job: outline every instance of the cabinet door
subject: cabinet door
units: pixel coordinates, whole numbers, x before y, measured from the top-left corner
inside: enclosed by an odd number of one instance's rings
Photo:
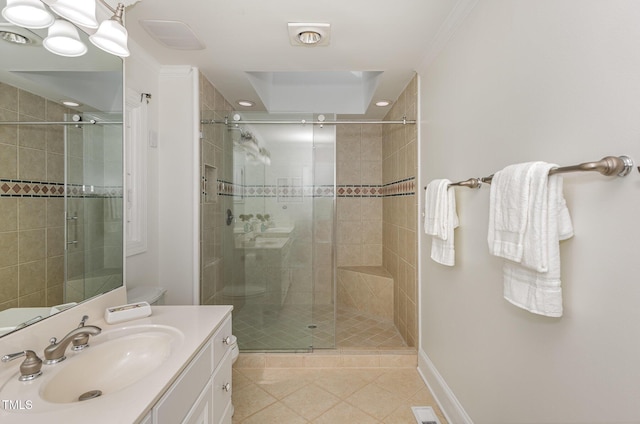
[[[212,343],[208,343],[191,363],[174,384],[163,396],[154,409],[154,424],[174,424],[182,422],[192,408],[195,399],[197,399],[208,383],[209,385],[212,372]]]
[[[152,414],[150,411],[140,422],[140,424],[152,424]]]
[[[224,415],[231,402],[232,389],[231,385],[232,379],[232,360],[230,352],[224,358],[215,372],[212,379],[213,383],[213,405],[214,421],[216,424],[222,421]]]
[[[213,420],[213,401],[212,382],[210,381],[198,398],[193,407],[185,419],[181,424],[215,424]]]

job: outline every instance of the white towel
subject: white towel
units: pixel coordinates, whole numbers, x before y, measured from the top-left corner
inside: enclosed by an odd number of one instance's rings
[[[536,162],[532,167],[530,191],[525,229],[523,236],[521,261],[506,260],[503,267],[504,287],[504,298],[513,304],[534,313],[552,317],[561,317],[563,312],[560,273],[561,275],[559,241],[573,237],[573,228],[562,190],[563,182],[562,177],[558,175],[548,176],[548,172],[554,165]]]
[[[425,196],[425,216],[424,227],[425,233],[432,236],[431,258],[438,263],[449,266],[453,266],[455,262],[454,229],[458,227],[459,222],[456,210],[455,194],[453,189],[449,190],[450,181],[446,179],[438,179],[430,182],[427,186]]]
[[[489,225],[488,238],[489,251],[493,255],[517,262],[521,262],[523,251],[523,239],[527,223],[530,198],[531,176],[535,162],[511,165],[494,174],[491,184],[490,195]]]

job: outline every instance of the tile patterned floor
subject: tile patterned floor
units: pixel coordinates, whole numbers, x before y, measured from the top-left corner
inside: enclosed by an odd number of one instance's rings
[[[242,353],[233,370],[233,402],[235,409],[233,424],[293,424],[302,423],[327,424],[417,424],[410,406],[432,406],[437,414],[441,424],[447,424],[433,397],[417,372],[417,356],[414,348],[408,348],[392,322],[388,322],[347,309],[339,309],[334,317],[333,306],[311,308],[303,305],[286,305],[277,312],[264,307],[242,309],[234,311],[234,330],[241,351],[276,351],[291,348],[314,353]],[[308,325],[315,325],[311,331]]]
[[[284,350],[290,349],[299,350],[309,349],[312,345],[313,349],[338,348],[390,348],[407,347],[393,323],[347,309],[338,309],[335,324],[333,306],[316,307],[312,308],[307,305],[286,305],[276,311],[263,306],[248,306],[234,312],[233,319],[234,331],[241,351]],[[314,330],[308,329],[309,325],[315,325]]]
[[[235,409],[233,424],[295,424],[299,423],[330,424],[417,424],[410,406],[432,406],[442,424],[448,424],[415,368],[239,368],[233,369],[233,402]]]

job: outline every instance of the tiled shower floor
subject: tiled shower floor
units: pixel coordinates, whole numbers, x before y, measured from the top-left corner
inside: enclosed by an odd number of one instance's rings
[[[268,350],[284,350],[333,349],[358,348],[371,349],[402,348],[406,345],[393,323],[377,319],[351,310],[339,309],[336,314],[335,335],[335,346],[333,342],[334,313],[333,306],[317,306],[312,309],[310,305],[285,305],[278,311],[262,310],[248,305],[233,312],[233,321],[234,333],[238,339],[239,348],[243,351]],[[311,330],[309,326],[316,326]]]

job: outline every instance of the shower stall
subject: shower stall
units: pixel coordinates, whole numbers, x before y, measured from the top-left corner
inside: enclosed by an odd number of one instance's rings
[[[304,351],[314,348],[329,348],[335,345],[334,275],[333,240],[335,197],[335,126],[306,124],[319,118],[311,114],[277,115],[277,121],[266,113],[211,112],[209,116],[203,116],[202,179],[202,237],[201,304],[232,304],[234,308],[234,330],[241,350]]]
[[[405,132],[406,124],[416,123],[405,118],[381,121],[339,121],[334,115],[249,113],[230,110],[210,110],[203,106],[201,116],[201,235],[200,304],[233,304],[233,330],[242,351],[303,352],[315,349],[356,348],[400,348],[415,345],[416,302],[415,275],[415,221],[415,166],[408,166],[415,157],[415,125]],[[383,181],[383,168],[387,169],[389,183]],[[383,232],[388,235],[388,245],[383,243]],[[390,140],[385,148],[383,138]]]

